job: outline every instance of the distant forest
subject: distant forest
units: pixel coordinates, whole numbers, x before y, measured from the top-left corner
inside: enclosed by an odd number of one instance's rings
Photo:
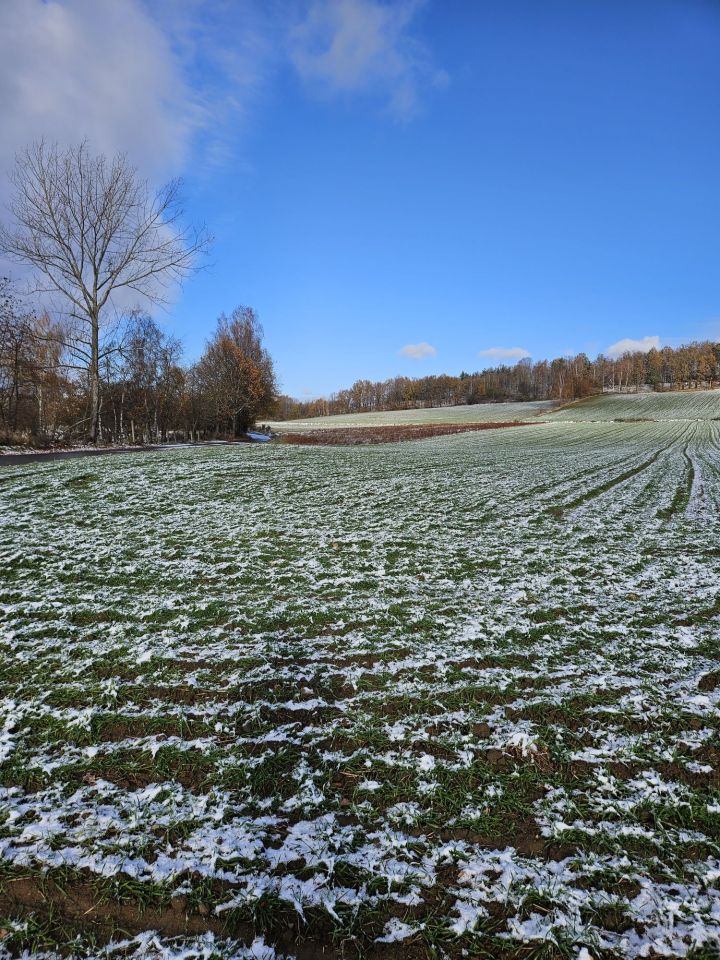
[[[435,375],[418,378],[397,376],[381,382],[359,380],[349,388],[325,398],[303,401],[281,395],[277,405],[277,416],[281,419],[295,419],[336,414],[510,401],[555,400],[572,400],[603,392],[635,392],[647,390],[709,389],[720,385],[720,344],[704,340],[674,348],[627,353],[617,358],[599,357],[592,361],[583,353],[570,357],[532,362],[528,359],[511,366],[500,366],[472,373],[462,372],[458,376]]]

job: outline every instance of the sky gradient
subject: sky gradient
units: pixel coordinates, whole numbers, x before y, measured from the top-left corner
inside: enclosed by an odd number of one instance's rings
[[[720,336],[720,5],[714,0],[566,0],[506,0],[502,2],[334,0],[229,3],[222,0],[4,0],[0,7],[0,93],[6,114],[0,160],[7,170],[15,150],[39,135],[72,143],[86,136],[97,151],[124,150],[152,182],[183,176],[188,218],[206,223],[216,238],[209,267],[186,284],[161,320],[186,342],[186,359],[197,357],[217,315],[241,303],[255,306],[284,391],[299,397],[327,394],[358,379],[469,370],[530,355],[536,359],[584,350],[593,356],[626,339],[647,346]]]

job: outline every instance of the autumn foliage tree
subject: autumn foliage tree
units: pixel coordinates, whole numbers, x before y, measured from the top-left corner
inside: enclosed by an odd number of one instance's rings
[[[110,444],[152,444],[170,441],[243,436],[260,416],[273,414],[277,390],[272,360],[263,343],[263,331],[253,308],[240,306],[229,317],[222,314],[200,360],[189,366],[182,365],[182,343],[147,313],[136,310],[124,316],[116,326],[113,341],[107,340],[98,374],[100,378],[97,439]],[[72,442],[86,434],[89,383],[74,361],[73,331],[51,320],[46,313],[35,314],[8,281],[0,278],[0,443],[42,445]]]
[[[262,344],[263,331],[253,308],[241,306],[235,309],[229,318],[223,314],[218,320],[216,329],[197,368],[197,373],[206,414],[217,434],[228,432],[237,438],[246,433],[260,415],[269,413],[276,398],[277,386],[271,357]]]

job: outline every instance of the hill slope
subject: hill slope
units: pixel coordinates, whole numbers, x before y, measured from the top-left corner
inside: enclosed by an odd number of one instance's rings
[[[383,411],[330,416],[288,421],[274,421],[270,423],[271,427],[282,432],[325,429],[398,425],[417,425],[502,422],[531,419],[550,412],[555,404],[551,401],[496,403],[390,411]]]
[[[586,421],[631,420],[708,420],[720,418],[720,390],[707,391],[688,391],[661,393],[629,394],[607,394],[591,397],[568,405],[552,413],[552,420]]]

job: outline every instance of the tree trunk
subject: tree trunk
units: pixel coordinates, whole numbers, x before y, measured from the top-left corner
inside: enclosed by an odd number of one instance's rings
[[[38,403],[38,432],[40,436],[44,436],[46,432],[45,427],[44,393],[42,384],[38,384],[38,389],[37,395]]]
[[[20,360],[19,347],[16,345],[14,355],[13,386],[13,390],[15,402],[12,417],[13,431],[17,431],[19,403],[20,393],[19,389],[20,383]]]
[[[91,318],[91,355],[89,367],[90,409],[90,439],[92,443],[96,443],[98,438],[100,403],[99,344],[99,324],[97,314]]]

